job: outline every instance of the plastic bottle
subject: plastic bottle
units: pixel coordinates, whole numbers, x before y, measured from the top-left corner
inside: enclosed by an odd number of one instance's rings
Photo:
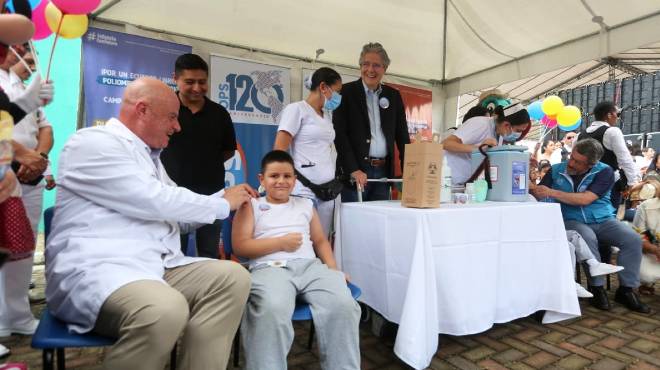
[[[467,194],[468,198],[468,203],[475,203],[477,202],[477,198],[476,194],[475,185],[474,183],[466,183],[465,186],[466,186],[465,193]]]
[[[452,180],[451,169],[447,162],[447,158],[443,157],[442,171],[442,175],[441,192],[440,197],[441,203],[452,203]]]

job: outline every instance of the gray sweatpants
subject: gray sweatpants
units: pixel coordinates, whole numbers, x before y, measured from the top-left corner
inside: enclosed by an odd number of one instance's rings
[[[583,262],[592,259],[596,259],[589,247],[581,236],[577,231],[573,230],[566,230],[569,248],[571,252],[571,256],[573,268],[575,273],[576,258],[578,262]]]
[[[247,370],[279,370],[287,368],[287,355],[294,339],[294,331],[291,319],[297,300],[309,303],[317,335],[322,368],[326,370],[356,370],[360,368],[359,328],[360,308],[351,295],[342,272],[329,269],[317,259],[297,259],[288,261],[286,267],[258,266],[251,271],[252,283],[251,291],[241,326],[242,340],[245,352]]]
[[[639,275],[642,252],[642,246],[641,237],[630,227],[613,218],[601,223],[586,224],[575,221],[565,221],[565,228],[568,230],[575,230],[580,234],[589,247],[596,259],[600,261],[600,255],[598,247],[599,241],[619,248],[620,252],[618,253],[617,264],[625,268],[618,273],[620,285],[625,287],[634,288],[638,287],[640,283]],[[604,276],[590,277],[589,285],[594,286],[603,286],[605,281]]]

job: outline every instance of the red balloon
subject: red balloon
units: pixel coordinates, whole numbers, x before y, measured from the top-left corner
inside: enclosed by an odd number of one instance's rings
[[[97,8],[102,0],[51,0],[56,7],[61,10],[63,14],[87,14],[91,12]]]
[[[32,21],[35,26],[35,33],[33,37],[34,40],[40,40],[46,38],[52,34],[52,31],[48,25],[45,16],[45,9],[49,2],[48,0],[42,0],[36,8],[32,10]]]
[[[547,127],[547,128],[551,129],[558,125],[556,119],[549,117],[546,115],[541,119],[541,123]]]

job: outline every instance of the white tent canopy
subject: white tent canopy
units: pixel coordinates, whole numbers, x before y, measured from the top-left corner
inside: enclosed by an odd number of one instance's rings
[[[611,0],[509,0],[498,4],[485,0],[415,0],[411,1],[375,0],[296,1],[292,0],[259,1],[252,0],[215,1],[201,0],[105,0],[93,15],[97,23],[124,25],[126,32],[156,34],[190,38],[232,47],[235,53],[263,59],[263,55],[272,55],[300,61],[312,61],[318,48],[325,50],[317,62],[343,67],[355,68],[362,45],[369,41],[378,41],[384,45],[393,61],[387,74],[415,80],[419,85],[434,86],[434,121],[453,122],[458,98],[460,94],[580,64],[587,69],[600,59],[660,41],[660,0],[629,1]]]
[[[582,86],[602,83],[609,80],[622,79],[645,73],[653,73],[660,70],[660,43],[656,43],[647,46],[616,54],[602,60],[591,60],[580,64],[572,65],[518,80],[499,84],[482,88],[477,91],[464,94],[460,96],[458,116],[459,121],[468,109],[476,104],[481,91],[497,89],[515,101],[527,102],[541,98],[548,93],[576,88]]]

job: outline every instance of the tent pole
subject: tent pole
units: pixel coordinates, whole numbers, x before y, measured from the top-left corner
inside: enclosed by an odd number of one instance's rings
[[[447,4],[447,0],[444,0],[444,9],[443,32],[443,51],[442,74],[442,81],[443,85],[446,78],[446,67],[447,45],[447,25],[448,15],[447,13],[448,9]]]

